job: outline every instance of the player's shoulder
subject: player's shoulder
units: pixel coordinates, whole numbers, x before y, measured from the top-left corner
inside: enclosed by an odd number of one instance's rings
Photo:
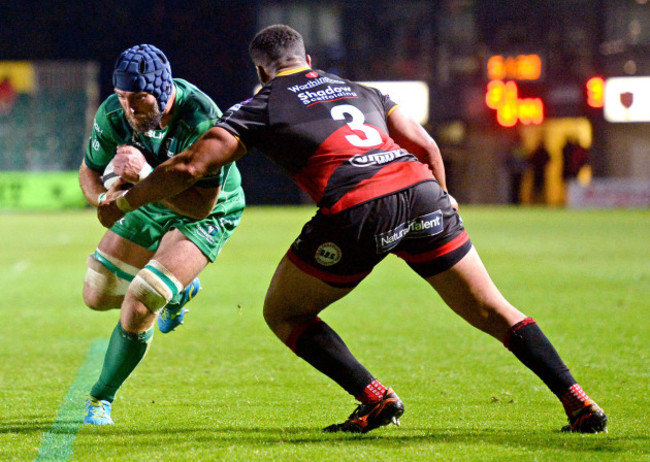
[[[123,109],[116,94],[112,94],[104,100],[100,105],[98,109],[97,114],[107,118],[122,117],[124,113]]]
[[[365,82],[357,82],[351,82],[351,84],[355,86],[356,90],[360,92],[364,96],[366,101],[370,101],[377,105],[381,106],[386,114],[392,112],[399,105],[393,101],[388,94],[385,93],[373,83]]]
[[[124,125],[124,111],[118,99],[116,94],[112,94],[101,103],[96,113],[94,123],[94,129],[105,135],[107,131],[115,131],[117,127]]]
[[[215,119],[221,115],[221,111],[216,103],[203,91],[193,84],[183,79],[174,78],[174,84],[176,85],[179,96],[178,101],[179,105],[179,109],[184,115],[184,117],[194,116],[200,118],[205,117]]]
[[[369,97],[378,98],[382,100],[388,96],[379,88],[374,83],[370,82],[365,82],[348,80],[349,84],[353,86],[356,90]]]

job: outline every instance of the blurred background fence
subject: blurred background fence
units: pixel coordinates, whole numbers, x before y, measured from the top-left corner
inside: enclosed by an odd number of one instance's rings
[[[76,174],[99,99],[99,64],[92,62],[40,61],[30,62],[0,62],[0,80],[2,84],[0,95],[0,207],[7,209],[30,209],[83,207],[85,203],[80,195]]]
[[[0,114],[0,170],[25,170],[36,171],[71,170],[77,169],[99,99],[99,64],[57,61],[43,62],[7,62],[0,64],[0,77],[13,88],[14,94],[9,90],[5,93],[3,114]]]

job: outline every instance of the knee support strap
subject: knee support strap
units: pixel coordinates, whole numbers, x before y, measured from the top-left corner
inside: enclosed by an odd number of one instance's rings
[[[97,249],[94,254],[89,255],[86,262],[88,268],[84,280],[87,285],[99,293],[104,295],[113,296],[123,296],[126,292],[131,282],[139,270],[137,268],[107,254]]]
[[[174,275],[161,264],[155,260],[151,260],[143,269],[139,271],[133,280],[128,290],[152,312],[155,312],[162,308],[177,294],[184,289],[182,284]]]

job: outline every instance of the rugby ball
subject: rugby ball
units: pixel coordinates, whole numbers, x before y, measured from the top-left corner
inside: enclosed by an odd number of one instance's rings
[[[114,171],[113,158],[107,165],[101,177],[101,180],[104,186],[107,190],[111,188],[111,186],[121,177]],[[134,185],[130,183],[126,183],[119,188],[123,190],[127,189]]]

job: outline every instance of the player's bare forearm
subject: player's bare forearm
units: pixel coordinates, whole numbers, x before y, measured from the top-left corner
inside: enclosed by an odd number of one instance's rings
[[[418,157],[421,161],[427,164],[431,170],[434,176],[441,186],[444,191],[447,191],[446,180],[446,175],[444,165],[441,154],[439,149],[436,144],[435,148],[433,148],[424,153],[424,155]]]
[[[202,219],[207,217],[212,211],[217,201],[221,188],[203,188],[194,186],[171,198],[161,201],[166,207],[175,212],[194,219]]]
[[[210,173],[218,171],[221,167],[240,158],[246,152],[237,139],[225,130],[218,127],[214,127],[209,130],[187,150],[177,155],[155,168],[151,174],[128,191],[125,198],[130,206],[134,209],[146,204],[163,200],[176,196],[191,187],[199,180]]]
[[[390,114],[388,120],[389,134],[400,146],[413,154],[423,163],[428,165],[434,176],[441,186],[443,190],[447,191],[445,170],[444,165],[440,151],[435,141],[420,124],[405,113],[399,107]]]
[[[173,197],[161,201],[166,207],[175,212],[184,216],[196,219],[202,219],[208,216],[211,212],[217,200],[219,192],[219,188],[201,188],[193,187],[184,191]],[[152,170],[145,157],[140,150],[133,146],[127,145],[122,145],[117,147],[116,154],[113,160],[114,171],[122,178],[129,183],[136,184],[148,175]]]
[[[87,202],[93,207],[97,207],[99,195],[107,191],[106,190],[101,181],[101,173],[92,170],[82,161],[79,171],[79,181],[82,192]]]

